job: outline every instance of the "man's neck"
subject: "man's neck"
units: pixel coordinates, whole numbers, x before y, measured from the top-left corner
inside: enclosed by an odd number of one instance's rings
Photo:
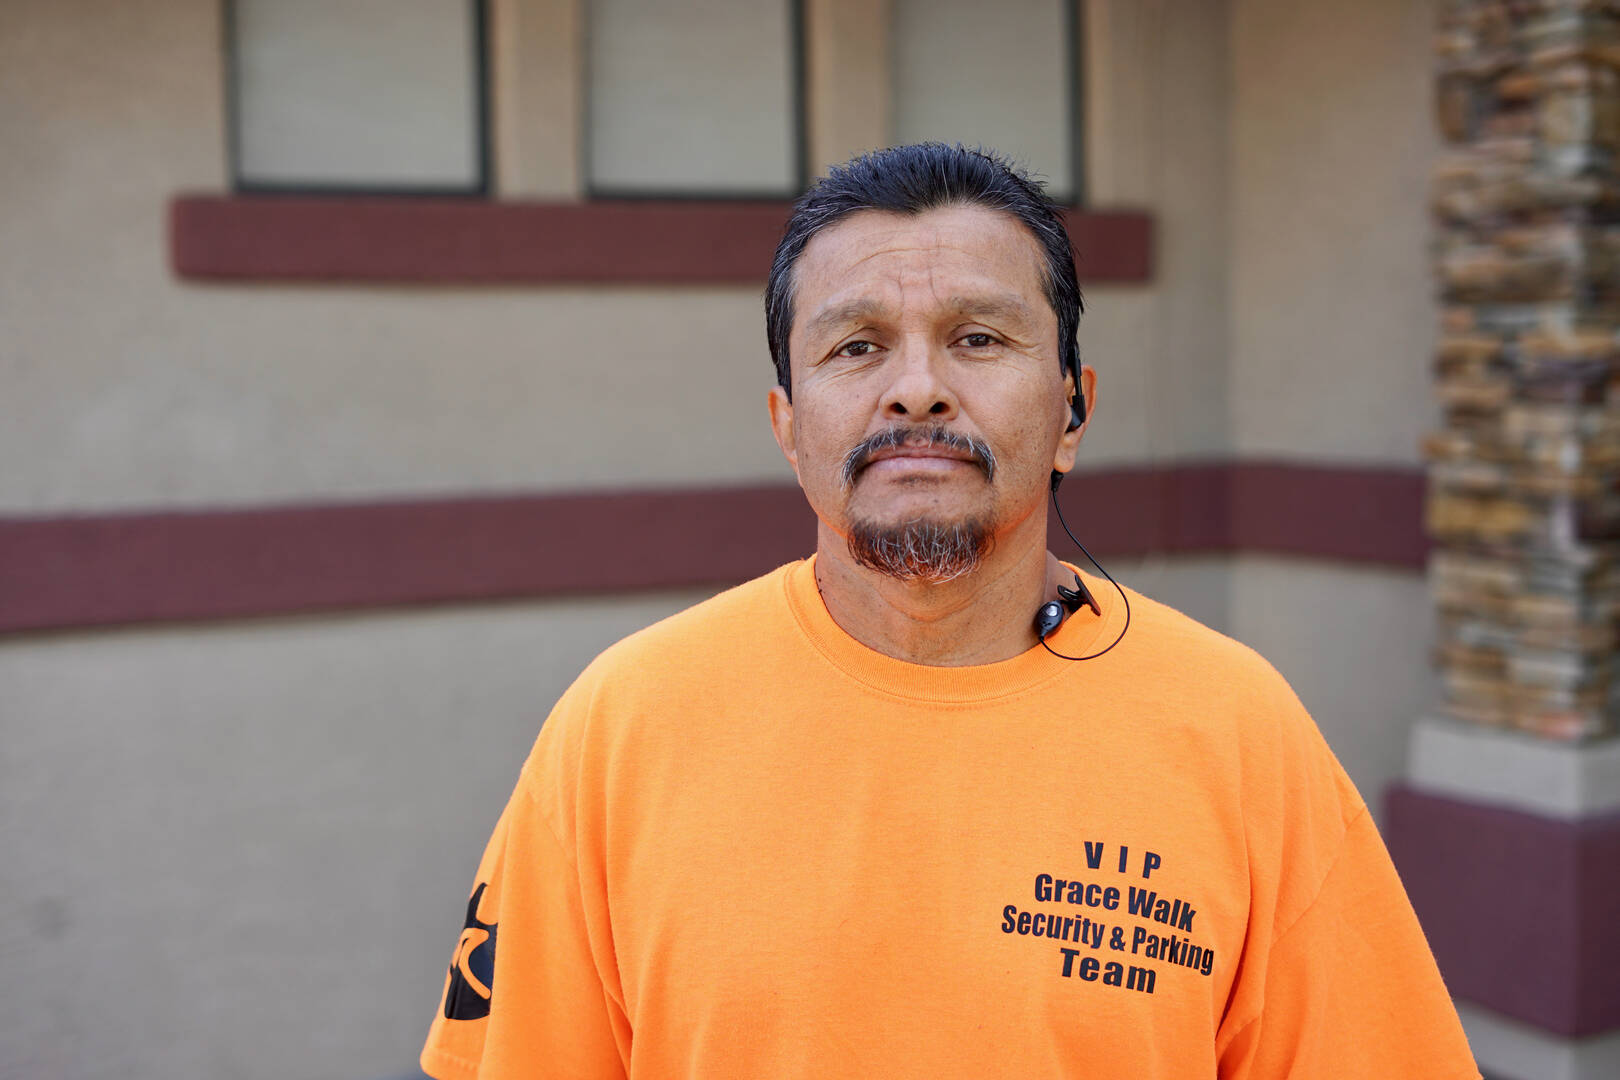
[[[1011,535],[1002,537],[976,570],[943,584],[902,581],[855,564],[843,538],[821,523],[818,527],[816,581],[829,614],[842,629],[870,648],[897,659],[935,666],[962,666],[986,664],[1008,659],[1038,644],[1033,618],[1040,604],[1057,596],[1056,587],[1070,576],[1045,546],[1045,517],[1038,514]]]

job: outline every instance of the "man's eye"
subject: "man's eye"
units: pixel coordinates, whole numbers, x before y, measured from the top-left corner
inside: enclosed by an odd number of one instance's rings
[[[846,344],[839,349],[835,355],[855,357],[868,355],[876,347],[873,343],[866,341],[854,341]]]
[[[981,332],[975,332],[964,336],[960,339],[963,344],[973,348],[982,348],[995,344],[996,340],[993,335]]]

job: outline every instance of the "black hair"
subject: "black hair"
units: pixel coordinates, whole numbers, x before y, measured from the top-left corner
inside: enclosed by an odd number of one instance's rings
[[[1045,193],[1041,183],[994,151],[930,142],[873,150],[834,168],[813,184],[796,202],[774,256],[765,293],[767,339],[779,384],[791,396],[788,342],[794,316],[794,268],[812,236],[861,210],[881,210],[911,215],[949,206],[980,206],[1011,214],[1028,229],[1043,249],[1042,286],[1057,321],[1061,369],[1079,380],[1078,325],[1083,306],[1069,238],[1060,210]]]

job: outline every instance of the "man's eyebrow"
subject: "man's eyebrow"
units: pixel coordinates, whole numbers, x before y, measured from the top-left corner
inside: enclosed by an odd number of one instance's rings
[[[950,309],[958,314],[1005,318],[1009,317],[1027,321],[1032,318],[1032,312],[1028,305],[1015,295],[1008,294],[995,296],[952,296],[948,302]]]
[[[858,299],[828,308],[818,313],[806,323],[806,333],[813,336],[818,332],[827,328],[848,323],[864,321],[885,310],[882,304],[870,299]]]
[[[1027,322],[1032,319],[1032,311],[1018,296],[1011,294],[1000,295],[954,296],[948,299],[946,306],[951,312],[961,315],[1019,319]],[[812,336],[825,329],[845,324],[864,321],[887,312],[886,306],[875,300],[862,298],[836,305],[819,312],[806,323],[805,334]]]

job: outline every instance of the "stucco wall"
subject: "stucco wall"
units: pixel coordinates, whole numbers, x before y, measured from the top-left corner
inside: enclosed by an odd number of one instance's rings
[[[1351,6],[1271,0],[1233,0],[1231,6],[1230,231],[1230,352],[1227,391],[1231,451],[1240,458],[1418,465],[1420,438],[1435,416],[1429,371],[1437,320],[1428,261],[1427,177],[1438,148],[1430,107],[1433,0],[1371,0]],[[1437,700],[1437,683],[1429,667],[1431,608],[1421,574],[1249,556],[1235,561],[1230,574],[1229,632],[1263,652],[1290,679],[1375,811],[1384,787],[1400,774],[1408,726]]]
[[[5,956],[6,989],[0,993],[0,1074],[41,1080],[163,1076],[196,1078],[377,1077],[408,1072],[435,1008],[482,846],[553,701],[596,652],[621,636],[702,598],[689,593],[66,635],[0,644],[4,737],[0,739],[0,810],[6,854],[0,877],[0,955]]]
[[[1150,207],[1156,220],[1155,277],[1151,288],[1085,286],[1085,252],[1080,252],[1079,270],[1087,306],[1080,330],[1081,358],[1098,370],[1097,412],[1081,451],[1080,467],[1106,463],[1195,459],[1224,455],[1231,441],[1224,392],[1227,375],[1227,103],[1229,78],[1223,5],[1189,0],[1165,0],[1147,4],[1112,1],[1086,4],[1086,147],[1089,197],[1094,206]]]
[[[1428,662],[1433,636],[1433,609],[1420,574],[1330,564],[1311,559],[1241,556],[1228,565],[1230,633],[1262,654],[1286,676],[1377,817],[1381,816],[1382,790],[1403,773],[1407,739],[1413,722],[1437,701],[1437,684]]]
[[[1231,231],[1231,359],[1228,391],[1233,448],[1238,454],[1417,464],[1420,438],[1435,416],[1428,371],[1437,324],[1427,248],[1429,232],[1426,192],[1438,144],[1431,112],[1433,0],[1372,0],[1352,6],[1279,0],[1237,0],[1232,4]]]

